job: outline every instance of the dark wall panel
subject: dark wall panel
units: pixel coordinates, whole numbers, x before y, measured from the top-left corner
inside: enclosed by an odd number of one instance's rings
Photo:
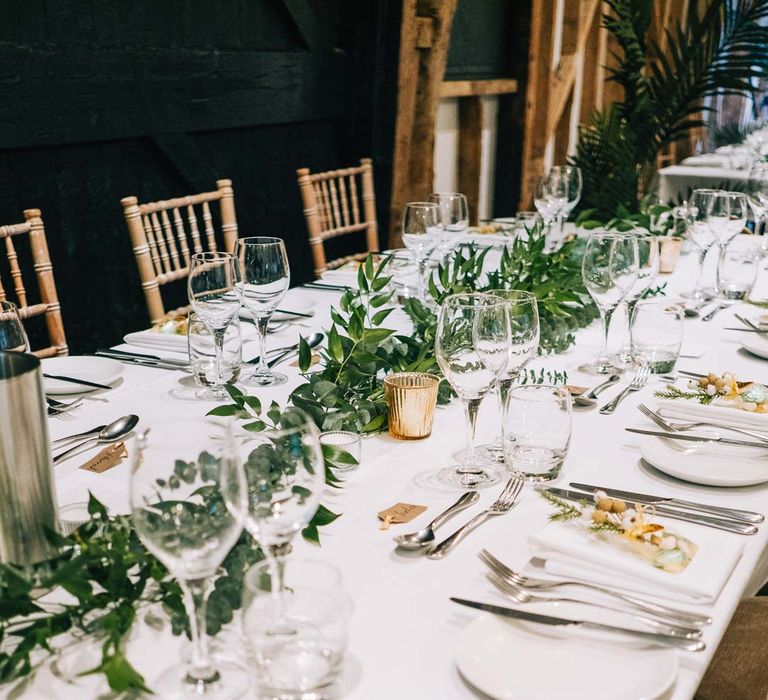
[[[133,2],[31,0],[0,5],[0,224],[21,221],[23,208],[40,207],[45,220],[70,350],[83,353],[118,341],[124,333],[147,325],[147,315],[119,199],[130,194],[145,202],[215,188],[216,178],[232,178],[241,235],[276,235],[286,239],[295,284],[311,278],[312,266],[295,175],[296,168],[331,169],[373,155],[379,210],[386,213],[390,178],[391,127],[395,106],[394,84],[382,75],[394,70],[399,22],[396,0],[360,3],[349,0],[140,0]],[[174,292],[178,304],[184,301],[183,284]]]

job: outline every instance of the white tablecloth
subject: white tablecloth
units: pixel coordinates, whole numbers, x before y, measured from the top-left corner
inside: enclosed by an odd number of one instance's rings
[[[376,700],[385,698],[458,700],[477,697],[453,666],[453,651],[459,631],[476,615],[451,603],[448,596],[490,594],[477,553],[484,546],[515,567],[522,567],[530,557],[526,538],[545,524],[549,507],[527,489],[521,503],[510,514],[488,521],[442,562],[396,555],[391,536],[427,521],[455,498],[452,494],[423,490],[413,483],[416,473],[446,464],[463,445],[464,433],[459,405],[438,409],[431,438],[406,444],[381,434],[364,440],[362,466],[347,477],[342,492],[329,491],[324,504],[344,515],[322,531],[320,549],[299,539],[294,556],[309,554],[337,564],[354,602],[344,696],[352,700]],[[602,416],[595,410],[575,411],[573,439],[559,486],[572,480],[618,486],[631,490],[665,494],[768,513],[768,485],[729,490],[702,487],[674,480],[640,463],[637,437],[622,430],[627,426],[648,426],[636,408],[639,402],[652,402],[658,380],[652,380],[645,389],[627,399],[612,416]],[[182,373],[126,366],[123,383],[100,400],[86,400],[83,408],[49,423],[52,438],[80,431],[130,412],[140,414],[142,423],[203,415],[212,405],[175,399],[170,394]],[[744,554],[711,613],[714,623],[703,634],[708,649],[702,653],[680,653],[680,675],[667,697],[679,700],[691,698],[741,597],[754,592],[767,575],[768,524],[755,537],[733,539],[746,547]],[[713,322],[686,321],[686,342],[711,348],[700,359],[680,359],[679,369],[733,371],[744,377],[767,380],[765,363],[739,350],[735,334],[718,330],[734,323],[732,314],[744,308],[722,311]],[[55,468],[60,505],[84,499],[88,487],[114,507],[126,507],[128,468],[127,463],[98,476],[77,470],[81,460],[74,458]],[[172,636],[167,625],[161,632],[141,625],[128,643],[128,656],[149,683],[178,659],[184,642]],[[567,370],[572,384],[592,385],[596,380],[578,375],[577,367],[596,353],[600,336],[597,324],[578,333],[576,345],[567,353],[536,360],[531,366]],[[24,698],[71,698],[96,697],[99,681],[89,678],[76,685],[66,685],[44,668],[24,691]],[[375,513],[399,501],[428,505],[430,510],[414,522],[382,533]],[[289,292],[289,299],[314,300],[318,313],[310,323],[316,328],[326,327],[328,306],[337,298],[334,293],[296,288]],[[298,379],[297,368],[284,363],[280,368],[291,376],[286,386],[258,391],[263,403],[272,399],[283,402]],[[485,402],[480,417],[480,440],[488,440],[497,430],[495,397]],[[693,256],[685,257],[676,276],[665,276],[672,289],[681,290],[693,286]],[[236,655],[242,646],[233,632],[217,641],[216,646]],[[297,330],[271,336],[271,344],[284,344]],[[481,503],[490,503],[500,490],[496,487],[482,491]],[[468,517],[464,513],[439,533],[448,534]],[[572,698],[590,698],[589,688],[574,688]]]
[[[664,203],[672,202],[676,204],[689,199],[691,191],[698,188],[729,189],[742,189],[749,178],[750,169],[739,169],[727,167],[695,166],[691,165],[676,165],[663,168],[658,171],[659,181],[659,200]]]

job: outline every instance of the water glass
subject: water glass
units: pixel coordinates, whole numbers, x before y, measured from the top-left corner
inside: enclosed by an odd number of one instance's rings
[[[439,208],[435,202],[411,202],[406,205],[403,217],[402,230],[402,240],[404,245],[412,254],[419,268],[417,297],[422,302],[426,300],[427,275],[427,261],[432,252],[442,239],[442,227]]]
[[[717,292],[724,300],[738,301],[749,297],[757,278],[760,253],[751,236],[735,239],[721,249],[717,269]]]
[[[23,352],[29,352],[29,343],[21,320],[16,305],[8,301],[0,301],[0,350]]]
[[[431,433],[440,379],[436,375],[416,372],[403,372],[390,374],[384,378],[385,393],[388,409],[388,426],[389,434],[396,439],[413,440],[429,437]]]
[[[240,322],[238,318],[234,319],[224,331],[223,351],[220,369],[217,365],[213,334],[195,313],[191,312],[188,319],[187,330],[188,349],[191,368],[196,385],[205,388],[196,394],[198,398],[213,400],[217,399],[224,384],[236,382],[239,378],[242,364],[242,342]]]
[[[544,384],[517,386],[510,392],[505,423],[505,456],[508,469],[513,473],[529,481],[549,481],[558,477],[569,448],[571,432],[572,412],[572,402],[570,394],[564,387]]]
[[[258,697],[279,698],[283,700],[322,700],[337,697],[337,682],[341,673],[348,635],[348,623],[352,605],[349,596],[341,589],[341,577],[337,568],[325,562],[309,559],[296,559],[286,576],[283,596],[275,597],[278,584],[269,565],[265,561],[250,568],[244,577],[243,629],[257,668],[260,687]]]
[[[681,349],[684,330],[684,313],[682,307],[663,300],[648,300],[639,303],[634,310],[631,335],[632,357],[635,364],[639,366],[647,365],[652,373],[667,373],[673,370]]]
[[[430,194],[429,201],[437,204],[439,211],[439,218],[442,225],[442,233],[440,242],[437,247],[443,259],[451,253],[458,241],[458,236],[466,232],[469,225],[469,210],[466,196],[459,193],[442,192]]]
[[[705,301],[713,296],[715,290],[703,289],[702,284],[705,261],[708,252],[717,241],[717,237],[708,224],[709,215],[717,190],[711,189],[697,189],[693,191],[690,204],[688,208],[688,222],[687,233],[697,252],[698,266],[696,284],[693,291],[683,294],[685,297],[699,301]]]
[[[362,447],[362,439],[359,433],[348,431],[328,431],[320,434],[320,443],[323,447],[323,451],[326,462],[330,464],[335,471],[342,472],[349,471],[358,467],[361,461]]]
[[[244,307],[252,314],[258,329],[259,341],[259,362],[254,371],[244,382],[258,386],[274,386],[287,382],[286,375],[274,372],[269,368],[266,358],[268,325],[271,317],[288,290],[290,282],[290,271],[286,250],[282,239],[273,237],[250,237],[239,239],[236,247],[237,265],[239,273],[237,288]]]

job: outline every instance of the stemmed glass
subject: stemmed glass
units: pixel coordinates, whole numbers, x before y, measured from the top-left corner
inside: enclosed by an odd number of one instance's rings
[[[241,534],[247,508],[247,492],[243,469],[229,425],[216,425],[200,420],[157,425],[139,435],[131,469],[129,489],[133,524],[141,541],[179,583],[188,617],[191,642],[191,653],[188,665],[174,665],[152,687],[161,697],[226,699],[239,697],[249,686],[247,671],[231,661],[213,660],[209,654],[206,630],[206,603],[211,587],[211,579]]]
[[[443,262],[455,247],[458,235],[465,233],[469,225],[469,210],[466,197],[459,193],[432,193],[429,197],[430,202],[437,204],[439,211],[439,220],[442,226],[442,233],[440,242],[437,247]]]
[[[768,162],[761,160],[754,163],[750,171],[746,195],[755,220],[755,234],[759,236],[761,254],[765,256],[768,252],[768,231],[766,231],[766,221],[768,213]]]
[[[562,165],[553,167],[550,172],[550,180],[561,181],[564,185],[566,200],[561,209],[557,215],[557,227],[556,244],[560,244],[563,240],[564,236],[564,225],[573,210],[581,199],[583,187],[583,180],[580,168],[574,166]]]
[[[594,364],[582,366],[581,371],[596,374],[608,374],[622,371],[611,363],[608,353],[608,336],[610,321],[614,311],[627,295],[634,285],[638,275],[638,246],[636,236],[621,233],[592,232],[586,246],[582,264],[582,275],[586,288],[598,307],[601,317],[603,329],[603,350]]]
[[[479,292],[449,295],[443,302],[439,316],[435,344],[436,357],[443,374],[462,402],[465,412],[467,435],[463,464],[442,469],[435,476],[436,485],[454,487],[474,487],[491,485],[501,479],[498,471],[486,468],[476,460],[474,444],[478,409],[484,397],[493,387],[506,368],[509,356],[510,325],[507,300]]]
[[[693,191],[688,211],[688,231],[689,237],[698,252],[698,270],[695,289],[691,292],[682,295],[698,301],[707,301],[713,297],[713,291],[702,289],[702,282],[705,262],[707,254],[717,240],[716,236],[708,222],[713,200],[718,191],[713,189],[697,189]]]
[[[235,252],[239,269],[239,278],[236,286],[243,306],[252,314],[258,328],[259,340],[259,365],[250,376],[245,378],[245,383],[260,386],[274,386],[282,384],[287,381],[286,375],[271,371],[267,363],[267,332],[270,318],[287,292],[290,282],[290,271],[286,250],[282,239],[273,237],[251,237],[238,239]]]
[[[711,229],[718,237],[719,252],[718,267],[726,256],[728,245],[738,234],[742,232],[746,224],[748,209],[746,195],[740,192],[718,191],[713,197],[707,221]]]
[[[561,213],[568,203],[568,183],[564,178],[547,175],[536,177],[534,185],[534,204],[543,221],[549,252],[557,246],[557,241],[552,241],[550,234],[552,224]]]
[[[248,491],[248,511],[244,527],[262,547],[270,562],[273,579],[279,583],[274,592],[276,596],[281,596],[285,561],[293,537],[307,525],[314,515],[325,487],[325,468],[320,435],[314,423],[300,409],[292,408],[283,413],[279,427],[249,434],[243,441],[243,447],[247,454],[244,465]]]
[[[626,311],[627,339],[625,345],[616,357],[616,361],[627,367],[632,363],[631,344],[631,337],[635,308],[640,300],[653,284],[659,271],[660,253],[659,240],[658,236],[635,234],[638,248],[638,273],[637,278],[623,301]]]
[[[508,348],[508,358],[506,367],[497,380],[500,413],[502,418],[502,435],[491,444],[485,447],[485,454],[496,462],[504,463],[504,428],[508,406],[509,391],[517,380],[521,371],[537,354],[539,342],[540,330],[538,307],[535,295],[529,292],[518,290],[495,290],[488,293],[506,301],[510,325],[510,338]]]
[[[224,345],[226,330],[241,308],[241,301],[236,289],[239,273],[233,254],[218,252],[194,253],[191,260],[188,281],[188,294],[191,305],[198,318],[213,335],[215,359],[215,384],[198,392],[198,397],[210,400],[220,400],[226,398],[226,393],[223,387],[226,382],[224,363]]]
[[[418,285],[417,298],[422,302],[426,301],[427,271],[427,262],[430,255],[442,238],[442,228],[439,207],[435,202],[413,202],[406,204],[403,218],[402,231],[402,238],[404,246],[411,251],[418,265]]]
[[[4,350],[22,352],[29,352],[29,342],[15,304],[8,301],[0,301],[0,350]]]

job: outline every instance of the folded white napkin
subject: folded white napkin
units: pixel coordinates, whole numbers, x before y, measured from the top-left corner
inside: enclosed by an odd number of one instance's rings
[[[661,399],[657,401],[658,412],[666,418],[689,421],[705,421],[725,424],[735,427],[762,430],[768,432],[768,413],[754,413],[735,408],[711,405],[703,405],[694,400],[672,399]]]
[[[691,359],[697,359],[701,357],[710,350],[710,346],[705,346],[705,345],[690,343],[683,343],[680,350],[679,357]]]
[[[577,523],[552,522],[528,538],[534,557],[545,560],[545,571],[553,574],[645,594],[654,597],[704,604],[712,603],[716,600],[741,556],[743,545],[734,535],[707,528],[654,517],[654,521],[669,527],[671,531],[689,539],[700,547],[683,572],[676,574],[657,569],[644,559],[602,540]]]
[[[354,269],[342,269],[325,271],[320,281],[328,284],[341,285],[353,287],[357,287],[357,267]]]

